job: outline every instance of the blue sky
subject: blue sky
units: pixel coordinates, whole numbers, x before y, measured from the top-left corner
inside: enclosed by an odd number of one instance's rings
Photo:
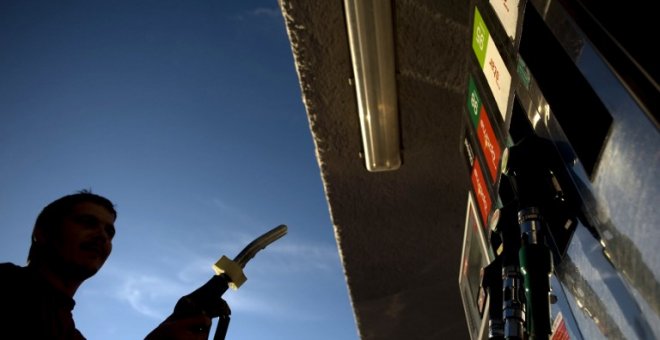
[[[249,280],[237,291],[228,291],[224,296],[234,311],[227,339],[358,339],[357,333],[301,95],[288,38],[277,1],[4,1],[0,5],[0,261],[24,264],[35,217],[49,201],[81,189],[90,189],[115,201],[119,215],[113,253],[99,274],[86,282],[77,293],[74,314],[78,328],[90,339],[141,339],[170,313],[177,299],[201,285],[213,274],[211,266],[222,254],[232,258],[252,239],[280,223],[289,225],[289,234],[257,255],[244,269]]]

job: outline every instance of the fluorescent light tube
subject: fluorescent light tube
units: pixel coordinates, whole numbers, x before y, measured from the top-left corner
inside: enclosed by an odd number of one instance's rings
[[[354,75],[362,137],[365,163],[367,170],[371,172],[397,170],[401,164],[399,126],[394,58],[394,46],[391,4],[389,0],[344,0],[345,10]]]

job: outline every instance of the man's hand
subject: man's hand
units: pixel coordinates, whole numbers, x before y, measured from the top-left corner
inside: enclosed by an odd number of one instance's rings
[[[197,315],[183,318],[175,319],[168,318],[155,329],[146,336],[145,340],[207,340],[211,326],[211,318],[205,315],[199,314]]]

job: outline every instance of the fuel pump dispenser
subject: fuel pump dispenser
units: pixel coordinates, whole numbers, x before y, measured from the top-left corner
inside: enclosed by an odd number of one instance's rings
[[[560,169],[553,169],[550,161],[555,153],[552,144],[532,134],[505,151],[503,170],[500,186],[510,185],[514,199],[503,208],[505,213],[501,214],[503,229],[503,239],[511,239],[516,233],[511,231],[513,225],[518,227],[518,240],[504,241],[505,253],[507,245],[514,248],[508,251],[510,257],[517,250],[519,270],[524,284],[525,332],[529,338],[548,338],[551,333],[550,303],[551,299],[550,276],[553,271],[553,262],[559,261],[564,250],[557,247],[553,235],[559,235],[575,227],[576,219],[556,174]]]
[[[485,267],[481,285],[492,300],[489,311],[489,339],[513,339],[546,338],[551,334],[551,320],[550,309],[551,297],[550,276],[553,271],[553,262],[561,260],[564,249],[558,247],[554,235],[560,235],[574,228],[576,220],[572,206],[568,201],[560,183],[550,165],[554,151],[551,144],[535,135],[530,135],[515,145],[506,149],[504,153],[498,195],[503,207],[494,211],[490,218],[490,244],[496,255],[494,260]],[[544,218],[547,214],[553,218]]]

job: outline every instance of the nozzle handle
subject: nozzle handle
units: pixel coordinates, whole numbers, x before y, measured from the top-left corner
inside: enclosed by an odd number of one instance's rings
[[[247,262],[255,256],[257,252],[261,250],[278,239],[286,235],[287,231],[287,226],[283,224],[276,227],[265,233],[253,241],[249,244],[234,258],[234,262],[236,262],[242,268],[244,268]]]

